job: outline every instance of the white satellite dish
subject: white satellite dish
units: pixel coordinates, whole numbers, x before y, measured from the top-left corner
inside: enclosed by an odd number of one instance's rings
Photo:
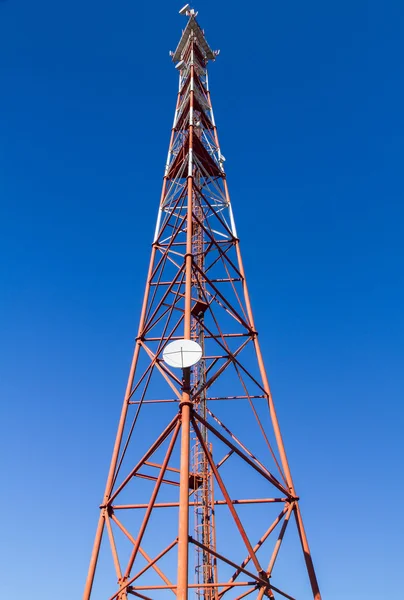
[[[190,9],[190,5],[188,4],[186,4],[179,12],[179,14],[184,15],[188,14],[187,13]]]
[[[176,340],[168,344],[163,351],[163,361],[169,366],[175,368],[187,368],[193,366],[201,359],[202,353],[202,348],[196,341],[181,339],[180,340]]]
[[[180,61],[179,61],[175,67],[176,69],[180,70],[184,67],[185,63],[185,62],[186,61],[182,60]]]

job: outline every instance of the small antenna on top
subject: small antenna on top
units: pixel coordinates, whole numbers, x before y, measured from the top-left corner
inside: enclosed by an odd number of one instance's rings
[[[183,8],[180,9],[179,14],[180,14],[185,16],[190,10],[190,4],[186,4]]]
[[[198,13],[193,9],[190,6],[190,4],[186,4],[179,12],[179,14],[186,16],[192,17],[196,17]]]

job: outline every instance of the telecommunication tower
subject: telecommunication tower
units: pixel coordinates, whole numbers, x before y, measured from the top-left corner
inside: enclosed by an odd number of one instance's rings
[[[207,66],[219,54],[209,46],[193,10],[187,5],[179,12],[189,18],[177,48],[171,55],[179,74],[179,87],[138,332],[91,559],[83,600],[126,600],[132,596],[149,600],[164,598],[211,600],[254,598],[321,599],[312,559],[263,361],[251,307],[220,145],[210,95]],[[289,558],[292,544],[301,547],[300,562],[307,575],[307,590],[294,595],[296,574]],[[287,544],[285,533],[293,520],[298,528]]]

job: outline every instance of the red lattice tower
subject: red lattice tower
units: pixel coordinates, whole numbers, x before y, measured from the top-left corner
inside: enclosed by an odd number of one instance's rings
[[[182,10],[189,19],[173,58],[179,73],[179,90],[138,333],[109,472],[83,600],[125,600],[130,596],[148,599],[168,598],[213,600],[250,598],[321,598],[300,511],[263,362],[249,298],[240,249],[209,92],[207,64],[219,54],[211,50],[191,8]],[[299,583],[298,596],[294,595],[298,562],[306,566],[311,592]],[[173,343],[180,347],[181,365],[173,366],[167,358]],[[188,346],[193,343],[203,354],[188,367]],[[292,519],[296,522],[298,535],[285,540],[285,533]],[[303,549],[302,557],[293,561],[291,548],[297,544]]]

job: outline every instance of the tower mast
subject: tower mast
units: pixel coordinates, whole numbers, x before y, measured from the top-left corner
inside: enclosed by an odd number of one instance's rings
[[[156,600],[174,595],[181,600],[211,600],[255,598],[321,599],[312,559],[263,361],[253,317],[209,89],[207,67],[219,54],[211,49],[193,11],[187,4],[180,12],[189,18],[172,58],[179,73],[179,88],[138,332],[98,524],[83,600],[127,600],[128,596]],[[306,589],[294,588],[294,564],[286,554],[286,563],[281,560],[285,533],[292,519],[296,522],[310,587]],[[98,568],[103,537],[110,549],[110,564],[104,556],[102,566]]]

